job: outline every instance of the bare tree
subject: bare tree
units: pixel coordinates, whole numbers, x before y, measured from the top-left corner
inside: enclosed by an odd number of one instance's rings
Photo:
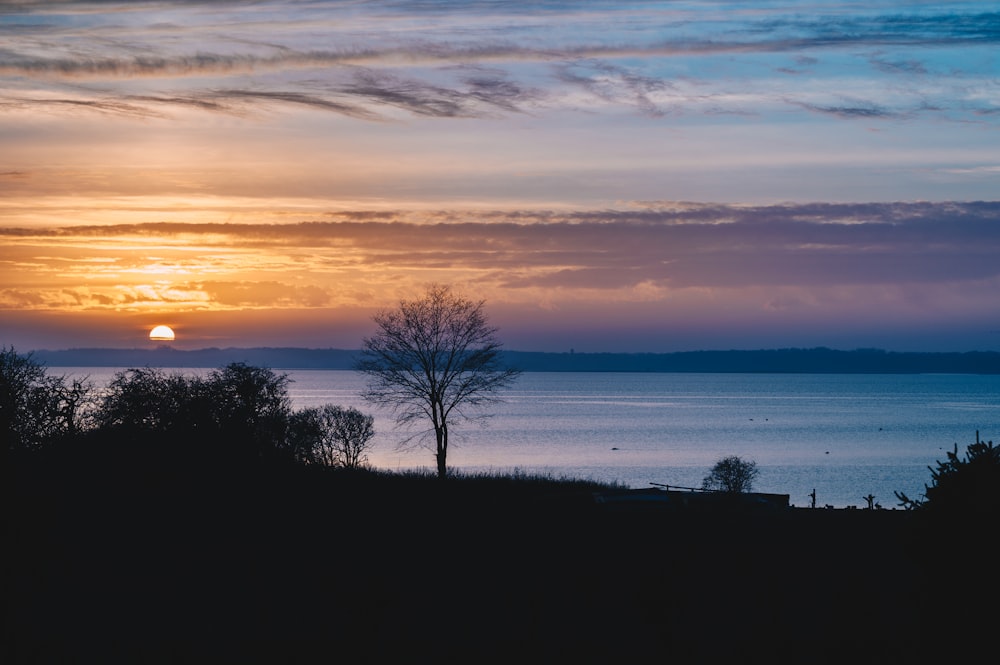
[[[750,492],[754,481],[759,473],[756,463],[736,456],[728,456],[717,461],[708,474],[702,481],[702,489],[736,493]]]
[[[346,468],[357,468],[367,464],[367,457],[365,453],[374,435],[374,417],[364,414],[352,407],[345,408],[328,406],[323,410],[328,423],[335,455],[334,461],[337,465]]]
[[[0,455],[5,456],[9,450],[31,450],[61,437],[72,436],[86,428],[96,402],[93,386],[87,379],[70,379],[66,377],[49,375],[44,365],[36,360],[32,354],[20,355],[12,348],[0,348]]]
[[[328,404],[321,407],[310,407],[294,412],[290,418],[289,437],[294,456],[299,461],[333,467],[358,468],[367,464],[366,452],[374,435],[374,418],[352,407],[344,407]]]
[[[376,335],[364,340],[361,359],[356,368],[370,379],[362,397],[372,403],[392,407],[399,426],[423,419],[430,421],[434,434],[437,469],[439,478],[446,478],[450,423],[454,420],[486,417],[477,408],[500,400],[499,392],[510,385],[519,374],[518,370],[502,365],[501,345],[496,336],[497,329],[489,325],[484,310],[485,301],[473,301],[457,295],[447,286],[431,285],[421,299],[401,301],[396,310],[378,312],[373,318],[378,328]]]

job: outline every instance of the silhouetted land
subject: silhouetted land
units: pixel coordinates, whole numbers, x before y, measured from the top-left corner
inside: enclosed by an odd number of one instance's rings
[[[134,442],[128,448],[57,451],[19,463],[5,482],[3,663],[180,663],[447,662],[484,663],[757,662],[959,662],[992,637],[997,583],[989,533],[973,520],[942,529],[928,526],[916,512],[818,509],[674,511],[652,504],[595,504],[590,483],[512,477],[449,479],[280,465],[188,466]]]
[[[503,353],[508,363],[525,371],[593,372],[598,371],[643,372],[824,373],[947,373],[1000,374],[1000,352],[929,353],[913,352],[891,352],[875,349],[844,351],[825,348],[799,349],[708,351],[666,353],[560,353],[507,351]],[[355,366],[358,351],[338,349],[274,348],[270,347],[185,350],[161,347],[156,349],[99,349],[41,350],[34,352],[36,359],[49,366],[172,367],[218,367],[234,362],[288,369],[350,369]]]

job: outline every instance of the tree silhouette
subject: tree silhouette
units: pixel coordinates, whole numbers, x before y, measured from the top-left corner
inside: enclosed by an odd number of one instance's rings
[[[211,400],[212,412],[218,431],[234,454],[244,457],[264,458],[281,455],[286,438],[286,430],[291,410],[290,399],[287,394],[288,376],[284,374],[277,374],[270,369],[241,363],[232,363],[224,367],[212,371],[204,382],[204,389]]]
[[[166,372],[155,368],[131,368],[116,373],[106,390],[95,417],[100,429],[137,440],[149,439],[186,449],[184,454],[215,458],[219,461],[249,460],[284,455],[290,406],[287,390],[288,377],[267,369],[240,363],[234,363],[212,371],[205,377]]]
[[[20,355],[12,348],[0,348],[0,435],[3,443],[0,447],[4,456],[14,450],[32,450],[54,440],[75,434],[86,427],[92,409],[93,389],[89,381],[82,379],[68,380],[64,377],[50,376],[44,366],[30,354]]]
[[[744,460],[738,456],[728,456],[718,460],[702,481],[702,488],[708,490],[721,491],[729,493],[742,493],[751,491],[753,482],[759,473],[755,462]]]
[[[301,408],[290,413],[286,430],[285,451],[292,460],[304,464],[316,464],[315,451],[319,441],[324,437],[324,432],[320,417],[320,409],[316,407]]]
[[[497,329],[488,324],[483,301],[472,301],[455,294],[447,286],[431,285],[421,299],[401,301],[397,310],[379,312],[373,317],[378,329],[375,335],[364,340],[362,358],[356,368],[367,376],[369,381],[363,395],[367,401],[392,408],[400,425],[422,420],[429,421],[433,431],[438,477],[446,478],[450,426],[453,420],[485,416],[477,408],[499,400],[498,392],[511,384],[520,372],[501,364],[501,345],[496,336]]]
[[[197,403],[203,395],[202,379],[195,376],[189,377],[179,373],[167,373],[161,369],[145,367],[127,369],[116,372],[106,388],[96,418],[99,427],[106,430],[122,430],[129,432],[163,433],[167,432],[192,434],[211,427],[211,421]]]
[[[311,407],[293,412],[289,424],[288,437],[293,456],[299,461],[333,467],[356,468],[364,466],[367,462],[366,452],[374,435],[374,418],[352,407],[347,408],[329,404],[320,407]]]
[[[957,442],[952,451],[946,452],[946,459],[937,461],[937,469],[929,467],[932,479],[930,485],[925,485],[924,499],[912,499],[902,492],[894,492],[902,507],[909,509],[922,508],[936,513],[951,514],[964,514],[1000,511],[1000,447],[995,446],[992,441],[982,442],[977,431],[975,443],[968,445],[964,456],[959,456]]]

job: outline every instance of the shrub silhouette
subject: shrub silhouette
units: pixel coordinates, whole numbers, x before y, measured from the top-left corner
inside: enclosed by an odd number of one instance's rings
[[[202,380],[197,377],[189,377],[179,373],[168,374],[160,369],[146,367],[129,369],[117,372],[109,382],[96,417],[100,429],[121,429],[132,432],[168,432],[179,433],[183,430],[195,430],[209,426],[211,421],[200,402],[207,402]]]
[[[245,458],[287,457],[285,450],[286,431],[291,410],[290,399],[287,394],[288,377],[284,374],[277,374],[269,369],[241,363],[232,363],[222,368],[212,371],[204,383],[204,389],[211,402],[211,412],[222,441],[235,455]]]
[[[895,492],[902,506],[915,512],[912,528],[906,541],[925,575],[924,606],[934,617],[933,631],[942,635],[963,635],[962,639],[942,641],[939,647],[946,650],[945,657],[934,659],[943,662],[973,662],[988,646],[982,641],[995,632],[995,613],[983,610],[985,604],[1000,594],[1000,582],[990,555],[996,550],[995,537],[997,518],[1000,513],[1000,449],[990,441],[982,442],[977,431],[975,443],[968,445],[964,455],[960,455],[957,443],[931,471],[931,483],[925,486],[924,498],[912,499],[900,492]]]
[[[922,509],[930,512],[944,514],[968,514],[1000,511],[1000,447],[995,446],[992,441],[981,442],[977,431],[975,443],[968,445],[964,457],[959,456],[957,442],[952,451],[947,452],[946,460],[937,462],[937,469],[929,467],[932,478],[931,485],[925,485],[924,499],[912,499],[902,492],[895,493],[900,505],[908,509]]]
[[[733,455],[722,458],[716,463],[702,481],[702,489],[718,491],[729,493],[742,493],[751,491],[753,482],[759,473],[755,461],[744,460],[738,456]]]
[[[50,376],[42,363],[36,361],[31,354],[20,355],[12,348],[0,348],[0,433],[4,457],[11,451],[21,451],[38,449],[48,443],[74,435],[87,428],[94,396],[92,387],[86,379],[68,380],[64,377]]]
[[[366,452],[374,435],[374,418],[352,407],[344,407],[328,404],[321,407],[311,407],[294,412],[290,419],[287,439],[294,458],[298,461],[330,467],[359,468],[367,465]]]
[[[118,372],[109,384],[95,417],[100,430],[119,439],[128,438],[162,442],[181,454],[231,463],[262,458],[287,457],[285,436],[291,410],[287,390],[288,377],[268,369],[237,362],[211,372],[204,378],[150,368],[132,368]]]

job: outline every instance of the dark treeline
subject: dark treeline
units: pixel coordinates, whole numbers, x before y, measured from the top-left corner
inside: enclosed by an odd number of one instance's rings
[[[949,373],[1000,374],[1000,352],[937,353],[891,352],[875,349],[844,351],[825,348],[802,349],[704,351],[665,353],[546,353],[508,352],[509,361],[529,371],[588,371],[737,373]]]
[[[1000,352],[893,352],[876,349],[838,350],[823,348],[800,349],[791,348],[770,350],[730,350],[663,353],[571,353],[504,351],[503,356],[507,363],[524,371],[577,372],[706,372],[759,373],[933,373],[1000,374]],[[188,367],[216,367],[235,362],[290,369],[350,369],[355,368],[359,352],[341,349],[315,349],[275,347],[184,350],[162,347],[155,349],[81,349],[36,351],[34,356],[49,366],[112,367],[147,366],[173,368]]]
[[[33,352],[33,356],[50,367],[140,367],[145,366],[167,368],[214,368],[234,363],[290,369],[351,369],[356,364],[359,351],[335,349],[313,349],[282,347],[236,348],[209,348],[194,350],[180,350],[165,345],[155,349],[127,349],[87,348],[63,350],[40,350]]]

